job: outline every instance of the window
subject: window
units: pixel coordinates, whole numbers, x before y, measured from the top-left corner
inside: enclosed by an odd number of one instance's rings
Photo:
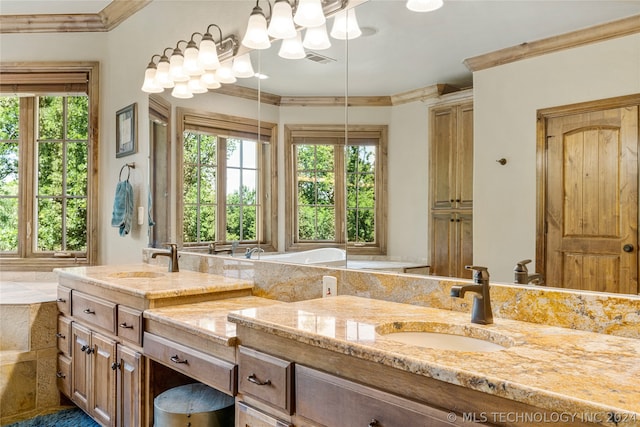
[[[276,212],[275,181],[270,178],[274,172],[276,124],[261,123],[260,142],[256,133],[258,122],[253,120],[183,109],[178,109],[181,138],[178,163],[180,174],[180,203],[179,226],[183,246],[198,246],[212,242],[220,244],[230,244],[235,241],[248,246],[258,244],[275,251],[277,220],[271,212]]]
[[[287,215],[287,250],[315,247],[343,245],[346,241],[350,253],[369,254],[384,254],[386,250],[386,203],[385,198],[386,140],[387,126],[351,126],[345,138],[344,126],[314,126],[299,125],[285,127],[287,183],[286,207]]]
[[[98,65],[53,64],[30,67],[23,73],[20,66],[5,65],[1,69],[0,124],[0,252],[4,269],[45,270],[64,265],[94,262],[97,247],[91,230],[97,219],[97,195],[94,186],[96,182],[94,158],[97,152],[97,104],[91,95],[97,88],[97,81],[92,77]]]

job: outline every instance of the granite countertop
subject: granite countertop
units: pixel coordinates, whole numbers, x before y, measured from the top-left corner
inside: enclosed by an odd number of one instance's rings
[[[560,413],[565,413],[580,419],[589,417],[606,425],[616,425],[609,420],[609,412],[619,414],[620,426],[639,426],[640,420],[640,340],[497,318],[491,326],[470,324],[470,314],[350,296],[338,296],[268,307],[260,307],[232,312],[228,316],[231,322],[293,340],[388,366]],[[383,334],[413,326],[418,329],[454,333],[468,333],[507,346],[503,350],[491,352],[469,352],[438,350],[400,343]]]
[[[144,311],[144,318],[161,324],[170,326],[180,331],[226,346],[233,346],[237,345],[236,334],[236,325],[227,320],[228,312],[236,310],[250,310],[257,307],[261,307],[286,304],[275,300],[251,296],[219,300],[150,309]]]
[[[141,264],[59,268],[54,270],[60,277],[83,281],[101,287],[148,300],[240,290],[253,289],[253,282],[246,280],[190,271],[168,272],[166,267],[141,263]]]

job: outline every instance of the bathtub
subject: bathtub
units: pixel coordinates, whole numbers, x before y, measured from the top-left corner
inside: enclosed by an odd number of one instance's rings
[[[254,258],[255,259],[285,263],[303,264],[307,265],[326,266],[340,266],[344,267],[346,263],[346,250],[335,248],[319,248],[321,249],[316,249],[298,252],[279,253],[277,254],[260,253],[259,256]]]

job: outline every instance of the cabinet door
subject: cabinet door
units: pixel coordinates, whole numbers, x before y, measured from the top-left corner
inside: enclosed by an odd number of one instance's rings
[[[465,269],[465,266],[473,264],[472,253],[472,214],[468,212],[436,212],[431,215],[431,239],[430,244],[432,249],[431,273],[438,276],[468,278],[472,278],[472,272]]]
[[[455,194],[456,208],[461,209],[471,209],[473,198],[473,157],[474,153],[473,136],[473,103],[460,105],[457,109],[457,126],[456,157],[454,161],[456,189]]]
[[[141,410],[144,406],[143,383],[144,385],[144,365],[141,354],[125,346],[118,345],[117,350],[117,394],[116,398],[117,402],[117,425],[120,427],[137,427],[142,425],[142,419]]]
[[[77,406],[88,412],[89,410],[90,370],[90,358],[86,351],[91,348],[91,333],[89,329],[73,321],[72,326],[72,387],[71,398]]]
[[[91,413],[97,421],[106,426],[115,426],[116,402],[116,373],[113,366],[116,361],[116,341],[93,331],[91,338],[92,349],[91,356],[91,397],[90,401],[91,405]]]
[[[471,213],[459,213],[455,214],[456,250],[455,254],[456,258],[456,271],[454,277],[468,278],[472,278],[472,271],[465,269],[465,266],[473,264],[472,215]]]
[[[431,122],[430,154],[431,196],[433,209],[452,209],[455,205],[455,175],[452,167],[455,161],[456,153],[456,113],[454,108],[450,107],[431,109]]]
[[[274,417],[248,405],[242,402],[236,402],[236,426],[247,427],[292,427],[293,425],[286,421]]]

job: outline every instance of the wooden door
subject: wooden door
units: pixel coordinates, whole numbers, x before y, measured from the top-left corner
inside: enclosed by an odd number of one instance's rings
[[[545,219],[546,223],[545,266],[546,281],[549,285],[575,289],[638,294],[638,106],[631,106],[550,118],[547,122],[546,159],[547,163],[546,180],[547,191]]]
[[[116,373],[114,369],[114,364],[116,360],[116,342],[112,339],[95,332],[93,332],[92,337],[91,384],[91,397],[90,401],[92,410],[91,413],[95,418],[99,422],[104,426],[115,426],[116,414],[116,389],[115,384]]]
[[[144,406],[144,400],[143,387],[144,381],[142,357],[140,353],[122,345],[118,345],[117,350],[117,406],[118,410],[117,421],[117,427],[136,427],[142,425],[142,412],[141,410]]]
[[[72,326],[72,372],[71,379],[72,383],[71,398],[76,405],[88,413],[89,409],[89,392],[90,388],[89,379],[90,359],[86,352],[90,348],[91,334],[89,330],[73,321]]]

